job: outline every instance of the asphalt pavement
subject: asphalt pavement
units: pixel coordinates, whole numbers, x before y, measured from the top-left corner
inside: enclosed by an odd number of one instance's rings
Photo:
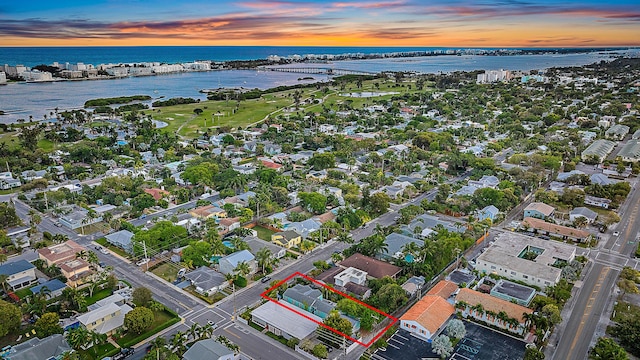
[[[572,297],[562,313],[565,319],[550,338],[550,345],[546,351],[548,358],[558,360],[581,360],[586,358],[589,348],[595,343],[597,326],[602,317],[610,317],[604,310],[610,307],[609,301],[614,301],[615,297],[611,296],[620,270],[625,266],[629,266],[639,270],[639,264],[634,255],[637,244],[637,237],[640,231],[640,219],[638,215],[640,207],[640,192],[636,191],[638,184],[638,179],[631,181],[632,191],[624,204],[620,207],[621,221],[616,225],[611,227],[603,237],[603,242],[594,249],[581,250],[580,253],[587,255],[591,262],[582,281],[576,283]],[[613,231],[619,231],[619,236],[612,236]]]

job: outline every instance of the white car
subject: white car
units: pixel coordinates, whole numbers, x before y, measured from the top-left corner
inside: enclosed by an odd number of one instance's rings
[[[107,250],[107,249],[103,247],[103,249],[102,247],[99,251],[103,254],[107,255],[109,254],[109,250]]]
[[[619,232],[618,231],[614,231],[616,232],[613,232],[613,236],[619,236]]]
[[[148,263],[150,260],[149,258],[145,258],[143,259],[142,259],[137,262],[136,263],[137,266],[141,266]]]

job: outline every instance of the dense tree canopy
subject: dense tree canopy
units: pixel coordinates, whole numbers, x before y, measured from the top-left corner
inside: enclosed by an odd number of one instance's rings
[[[324,320],[324,324],[348,336],[351,336],[353,331],[351,322],[340,315],[339,311],[333,310],[329,314]]]
[[[0,338],[15,330],[19,328],[21,319],[21,314],[20,309],[16,306],[12,304],[2,300],[0,300]]]
[[[136,334],[140,334],[150,327],[154,320],[155,316],[151,310],[143,306],[138,306],[126,314],[124,320],[124,324],[128,330]]]

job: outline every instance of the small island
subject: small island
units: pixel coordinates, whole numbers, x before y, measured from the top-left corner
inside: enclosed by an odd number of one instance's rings
[[[91,99],[85,102],[84,106],[85,108],[105,106],[117,104],[126,104],[135,101],[147,101],[152,99],[152,97],[147,95],[135,95],[133,96],[128,96],[108,98]]]

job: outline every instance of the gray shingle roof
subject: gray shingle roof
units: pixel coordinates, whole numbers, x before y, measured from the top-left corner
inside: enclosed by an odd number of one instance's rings
[[[640,159],[640,140],[631,140],[625,144],[618,154],[618,156],[620,156],[624,158],[636,159]]]
[[[601,158],[605,157],[613,150],[615,146],[614,142],[607,140],[601,139],[595,141],[588,147],[582,152],[582,156],[588,156],[595,155]]]
[[[391,233],[385,238],[385,242],[387,245],[387,255],[392,256],[403,251],[404,246],[410,243],[414,243],[420,247],[424,245],[424,241],[415,238],[395,233]]]
[[[225,346],[217,341],[213,339],[207,339],[205,340],[201,340],[197,342],[183,354],[183,360],[216,360],[233,354],[233,352]]]
[[[224,257],[219,259],[219,263],[221,261],[228,261],[235,269],[239,263],[244,262],[249,262],[255,259],[254,255],[249,251],[247,250],[242,250],[233,253]]]
[[[43,339],[33,338],[20,344],[14,346],[9,354],[8,359],[15,360],[47,359],[53,357],[59,356],[66,352],[71,350],[71,348],[66,341],[62,334],[55,334]]]

